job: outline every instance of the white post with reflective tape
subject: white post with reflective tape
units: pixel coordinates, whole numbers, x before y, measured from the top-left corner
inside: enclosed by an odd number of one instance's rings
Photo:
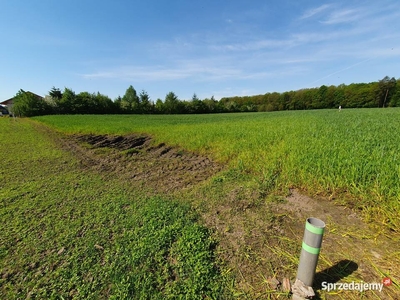
[[[293,295],[293,299],[304,299],[313,296],[312,286],[319,255],[322,242],[322,239],[325,227],[325,223],[321,220],[316,218],[308,218],[306,222],[300,257],[297,274],[296,281],[292,288]]]

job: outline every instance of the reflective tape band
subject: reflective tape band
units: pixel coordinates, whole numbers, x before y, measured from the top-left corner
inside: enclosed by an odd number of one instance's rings
[[[302,246],[303,249],[307,252],[311,254],[318,255],[320,252],[320,248],[315,248],[308,245],[303,241]]]
[[[306,227],[305,225],[306,230],[310,231],[312,233],[319,235],[323,235],[324,231],[324,228],[322,228],[316,227],[312,225],[308,222],[306,222]]]

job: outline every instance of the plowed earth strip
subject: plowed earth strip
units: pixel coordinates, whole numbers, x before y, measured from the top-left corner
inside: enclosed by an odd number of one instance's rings
[[[85,168],[90,168],[100,171],[115,172],[120,176],[146,187],[160,192],[169,192],[188,188],[197,184],[209,178],[218,172],[222,170],[222,166],[206,157],[177,148],[169,146],[163,143],[153,145],[151,136],[139,135],[118,136],[100,135],[72,135],[65,138],[63,143],[64,147],[76,154]]]

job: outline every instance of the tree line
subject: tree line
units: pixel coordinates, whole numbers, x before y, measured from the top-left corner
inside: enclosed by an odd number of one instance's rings
[[[13,97],[14,102],[12,110],[15,115],[28,117],[40,115],[57,114],[174,114],[215,113],[230,112],[221,103],[212,97],[200,100],[195,93],[190,101],[181,101],[174,92],[170,92],[166,95],[164,100],[159,99],[155,102],[151,100],[147,92],[142,90],[140,94],[130,85],[123,97],[118,97],[113,101],[109,97],[98,92],[94,93],[83,92],[76,94],[73,90],[66,88],[62,91],[54,86],[44,98],[42,98],[30,92],[26,92],[22,89]]]
[[[341,106],[344,108],[362,108],[385,107],[396,107],[400,106],[400,80],[386,76],[381,80],[377,82],[365,83],[354,83],[349,85],[329,86],[322,85],[321,87],[305,89],[280,93],[275,92],[262,95],[238,97],[226,97],[219,100],[226,106],[231,106],[240,110],[263,111],[296,110],[312,109],[335,108]]]
[[[238,97],[225,97],[218,101],[213,98],[199,99],[195,93],[191,100],[180,100],[174,92],[170,92],[166,95],[164,100],[158,99],[153,102],[147,92],[143,90],[139,93],[130,85],[124,95],[113,100],[99,92],[95,93],[82,92],[77,94],[67,87],[63,90],[53,87],[44,98],[39,98],[34,94],[20,90],[14,98],[13,113],[19,116],[31,116],[51,114],[191,114],[214,113],[294,110],[333,108],[340,106],[344,108],[381,107],[393,107],[400,106],[400,80],[386,76],[378,82],[364,83],[354,83],[349,85],[325,86],[281,93],[274,92],[261,95]]]

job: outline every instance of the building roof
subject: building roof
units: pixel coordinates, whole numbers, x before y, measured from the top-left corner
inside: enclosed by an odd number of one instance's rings
[[[4,102],[0,102],[0,104],[4,105],[8,105],[12,104],[15,97],[9,99],[2,101]],[[33,95],[38,99],[42,99],[44,98],[32,92],[29,91],[25,92]]]
[[[12,103],[13,102],[13,98],[11,98],[2,102],[0,102],[1,105],[7,105]]]

